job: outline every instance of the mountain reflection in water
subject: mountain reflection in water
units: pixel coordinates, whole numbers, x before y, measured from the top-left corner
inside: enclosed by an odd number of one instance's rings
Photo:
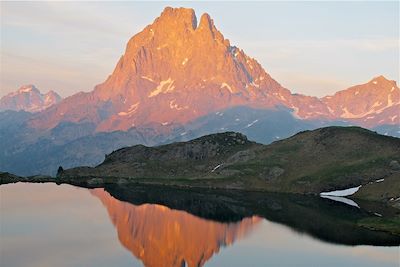
[[[107,192],[102,189],[94,189],[90,192],[99,199],[107,209],[109,216],[117,230],[119,239],[122,245],[132,252],[134,256],[142,260],[145,266],[149,267],[198,266],[203,266],[214,254],[219,252],[220,247],[231,245],[236,240],[246,235],[260,223],[262,219],[256,216],[249,217],[235,223],[224,223],[203,219],[183,211],[173,210],[165,206],[154,204],[145,204],[138,206],[126,202],[122,202],[114,198]]]
[[[67,185],[18,183],[0,186],[0,266],[14,267],[25,266],[53,266],[64,267],[87,266],[105,267],[112,266],[231,266],[315,266],[334,267],[338,266],[389,267],[398,266],[400,237],[398,225],[399,210],[369,202],[359,202],[359,208],[327,199],[309,196],[231,190],[179,189],[160,186],[120,185],[106,185],[104,189],[87,189]]]

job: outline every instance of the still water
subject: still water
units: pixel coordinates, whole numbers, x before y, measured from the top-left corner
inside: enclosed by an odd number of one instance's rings
[[[392,237],[370,235],[362,230],[359,235],[354,227],[347,233],[347,223],[340,224],[339,229],[321,229],[330,226],[331,214],[326,212],[325,204],[332,208],[343,204],[333,204],[327,199],[317,205],[324,210],[319,219],[314,209],[306,208],[307,200],[289,200],[257,199],[257,205],[237,203],[231,197],[216,195],[207,195],[202,199],[194,194],[186,195],[181,192],[165,192],[165,196],[170,196],[161,200],[162,194],[150,195],[144,190],[91,189],[80,188],[68,185],[18,183],[0,186],[0,266],[162,266],[344,266],[399,266],[399,246],[393,246],[393,240],[390,246],[382,246],[377,240]],[[361,214],[353,207],[338,206],[339,214],[347,214],[345,218],[355,218]],[[247,212],[251,208],[258,208],[257,215]],[[269,203],[270,209],[259,210],[265,203]],[[299,207],[287,203],[302,203]],[[244,196],[248,200],[254,196]],[[113,196],[129,201],[122,201]],[[375,241],[379,246],[373,246]],[[167,205],[149,203],[162,203]],[[301,219],[299,214],[304,214]]]

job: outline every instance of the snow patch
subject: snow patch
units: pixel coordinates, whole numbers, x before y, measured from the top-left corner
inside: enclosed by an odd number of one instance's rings
[[[391,90],[392,93],[395,89],[395,87],[392,87]]]
[[[393,105],[393,102],[391,98],[391,94],[389,94],[388,97],[388,102],[387,107],[389,107]]]
[[[339,197],[348,196],[352,195],[358,191],[362,186],[361,185],[359,186],[342,190],[338,190],[327,192],[322,192],[321,191],[320,196],[335,196]]]
[[[220,88],[226,88],[231,92],[229,93],[233,93],[233,91],[231,87],[231,86],[224,82],[224,83],[221,84]]]
[[[154,82],[154,80],[149,77],[145,76],[141,76],[141,78],[149,81]]]
[[[374,83],[375,85],[379,83],[377,81],[373,81],[373,85]]]
[[[385,110],[387,108],[397,104],[400,103],[400,102],[396,102],[396,103],[392,101],[391,94],[388,95],[387,105],[386,105],[382,107],[382,102],[378,101],[377,101],[371,106],[370,110],[364,113],[360,114],[354,114],[348,111],[347,108],[342,108],[343,113],[341,115],[342,118],[362,118],[370,114],[374,113],[378,114]]]
[[[359,91],[357,91],[353,94],[356,95],[360,94],[359,93]]]
[[[32,88],[30,87],[24,87],[20,89],[19,92],[23,93],[27,93],[32,91]]]
[[[182,65],[184,65],[188,62],[188,58],[186,58],[182,61]]]
[[[176,100],[171,100],[169,104],[170,109],[174,109],[178,110],[187,109],[189,108],[187,105],[182,107],[175,103]]]
[[[286,101],[286,98],[280,94],[279,93],[279,98],[284,101]]]
[[[123,112],[119,112],[118,115],[121,116],[126,116],[130,115],[136,111],[139,105],[139,102],[138,102],[134,104],[130,106],[130,107],[127,111]]]
[[[215,172],[216,170],[222,166],[222,164],[220,164],[216,166],[211,170],[211,172]]]
[[[44,101],[47,102],[51,101],[51,97],[48,95],[47,94]]]
[[[398,117],[398,116],[399,115],[395,115],[391,117],[390,118],[392,122]]]
[[[334,110],[328,106],[327,108],[330,113],[333,114],[334,114]]]
[[[161,50],[163,48],[167,47],[168,45],[169,44],[165,44],[156,48],[157,50]]]
[[[245,128],[248,128],[252,126],[259,121],[258,120],[257,118],[256,120],[255,120],[247,125]]]
[[[157,87],[148,95],[148,97],[152,97],[156,96],[161,93],[167,93],[173,91],[175,88],[175,86],[173,86],[174,80],[173,81],[170,77],[169,79],[161,81]]]
[[[253,82],[252,82],[249,84],[255,87],[258,88],[260,87],[259,84],[257,84]]]
[[[379,183],[384,181],[386,179],[378,179],[380,180],[376,180],[375,183]]]

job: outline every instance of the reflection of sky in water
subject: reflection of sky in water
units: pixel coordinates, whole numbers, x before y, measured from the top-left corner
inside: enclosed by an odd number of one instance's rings
[[[219,256],[213,258],[209,261],[207,266],[308,266],[321,266],[325,267],[334,266],[364,266],[362,267],[376,266],[385,267],[383,266],[397,267],[399,260],[399,247],[347,246],[337,245],[321,242],[304,234],[296,232],[285,226],[264,220],[256,233],[252,233],[245,239],[231,247],[221,251]]]
[[[107,212],[99,201],[91,196],[86,189],[81,189],[66,185],[57,186],[53,184],[31,184],[27,186],[23,184],[0,186],[0,197],[1,213],[0,224],[1,254],[0,265],[5,267],[20,266],[36,266],[40,267],[53,266],[61,267],[66,266],[142,266],[135,258],[121,246],[116,236],[115,230],[108,217]]]
[[[85,189],[81,189],[66,185],[57,186],[53,184],[18,184],[0,186],[0,206],[1,210],[0,225],[1,252],[0,266],[141,266],[140,262],[119,243],[116,230],[111,222],[106,209],[98,199],[94,197]],[[385,247],[359,246],[354,247],[335,245],[321,242],[306,235],[299,234],[284,226],[264,220],[251,232],[247,236],[230,246],[223,248],[207,262],[205,266],[344,266],[398,266],[399,248],[393,247],[389,248]]]

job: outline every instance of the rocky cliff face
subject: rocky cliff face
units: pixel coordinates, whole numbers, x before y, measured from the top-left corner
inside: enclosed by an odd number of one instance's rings
[[[21,110],[29,112],[38,112],[44,110],[49,107],[61,101],[62,98],[54,91],[50,91],[46,94],[42,94],[34,85],[25,85],[20,88],[15,92],[9,94],[5,96],[0,99],[0,111],[9,110],[19,111]]]
[[[161,267],[186,266],[190,267],[203,266],[214,254],[219,252],[220,248],[231,245],[236,240],[244,236],[261,222],[261,218],[255,216],[244,219],[237,223],[221,223],[202,219],[185,212],[171,209],[165,206],[153,204],[146,204],[138,206],[115,199],[102,189],[95,189],[90,192],[99,199],[107,209],[111,220],[117,230],[119,240],[133,255],[142,261],[145,266],[150,267],[154,266]]]
[[[349,120],[368,126],[387,123],[393,124],[398,122],[399,118],[395,117],[393,109],[387,109],[399,103],[399,89],[395,83],[380,77],[367,84],[338,93],[333,96],[320,99],[313,97],[295,94],[284,88],[268,74],[256,60],[248,56],[240,49],[232,45],[218,30],[208,14],[202,14],[199,23],[193,9],[167,7],[156,20],[130,39],[112,74],[90,93],[79,93],[68,98],[58,105],[42,113],[30,122],[31,127],[45,129],[52,128],[62,121],[95,123],[98,131],[126,130],[132,127],[155,123],[163,125],[174,123],[184,124],[210,113],[237,106],[250,106],[254,108],[271,109],[282,106],[292,109],[295,116],[305,120],[320,119],[328,120],[341,119]],[[367,118],[367,116],[375,113],[376,119]],[[382,120],[377,114],[385,114]],[[373,83],[379,80],[378,84]]]

